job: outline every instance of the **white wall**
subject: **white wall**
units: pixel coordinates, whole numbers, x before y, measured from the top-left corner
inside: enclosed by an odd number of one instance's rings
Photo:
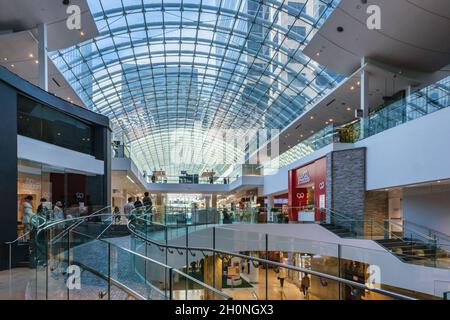
[[[450,179],[450,108],[446,108],[375,135],[359,142],[355,143],[355,147],[367,147],[367,190],[372,190],[439,180]]]
[[[85,173],[100,175],[104,175],[104,162],[96,159],[92,156],[47,143],[26,137],[18,135],[17,139],[18,147],[18,158],[33,161],[51,166],[72,170],[79,171]]]
[[[450,187],[446,186],[443,187],[433,186],[431,187],[427,187],[407,189],[404,190],[403,201],[403,207],[404,219],[406,220],[446,234],[450,235]]]

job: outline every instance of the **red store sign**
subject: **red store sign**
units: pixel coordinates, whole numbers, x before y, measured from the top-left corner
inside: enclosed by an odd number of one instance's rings
[[[314,188],[313,192],[314,196],[313,202],[315,209],[315,222],[321,219],[318,207],[325,207],[326,191],[326,158],[321,158],[300,168],[294,169],[289,171],[289,184],[288,203],[291,208],[289,212],[289,220],[294,221],[299,221],[299,216],[300,208],[308,205],[307,200],[308,189]]]

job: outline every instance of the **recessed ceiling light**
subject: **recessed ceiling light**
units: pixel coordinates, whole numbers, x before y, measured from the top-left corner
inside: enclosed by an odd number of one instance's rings
[[[313,120],[314,118],[314,116],[311,116],[310,119]]]
[[[16,66],[13,64],[11,64],[11,68],[14,68]]]
[[[30,58],[33,58],[34,56],[31,52],[29,55]]]
[[[330,123],[331,122],[335,121],[333,119],[329,119]]]
[[[351,111],[351,108],[349,107],[348,106],[347,111]]]
[[[40,62],[37,60],[35,60],[35,64],[38,64]]]
[[[357,83],[358,87],[360,85],[360,81],[358,81]]]
[[[314,133],[314,130],[311,130],[311,133]]]
[[[437,180],[437,183],[441,183],[440,179],[438,182]]]
[[[351,85],[350,90],[354,90],[355,88],[356,87],[352,86]]]
[[[82,31],[80,31],[80,36],[83,37],[85,36],[85,33]]]
[[[327,120],[325,123],[327,126],[329,124]]]
[[[320,56],[320,52],[318,52],[317,51],[316,56]]]
[[[7,61],[9,59],[6,57],[2,60]]]

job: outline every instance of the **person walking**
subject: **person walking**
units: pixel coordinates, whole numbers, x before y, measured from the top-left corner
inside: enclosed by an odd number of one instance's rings
[[[301,290],[306,300],[308,293],[308,292],[310,285],[310,280],[308,275],[306,274],[305,274],[302,279],[301,282]]]
[[[286,276],[286,269],[282,267],[280,267],[279,270],[278,278],[280,282],[280,286],[283,291],[284,285],[284,284]]]

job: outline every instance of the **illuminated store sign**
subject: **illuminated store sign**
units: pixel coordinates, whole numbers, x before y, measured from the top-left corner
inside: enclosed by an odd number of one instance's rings
[[[308,183],[311,181],[311,177],[308,170],[305,170],[298,178],[298,185],[300,185]]]

